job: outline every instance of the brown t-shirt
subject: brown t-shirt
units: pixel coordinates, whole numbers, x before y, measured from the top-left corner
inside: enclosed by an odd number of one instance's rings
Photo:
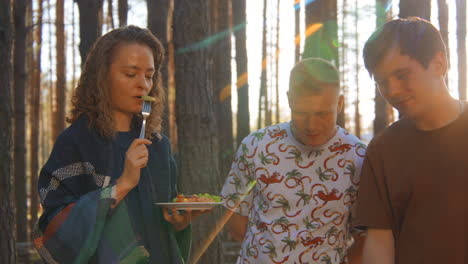
[[[468,220],[465,216],[468,208],[468,111],[464,111],[455,121],[444,127],[431,131],[419,131],[407,120],[400,120],[376,136],[369,145],[362,170],[357,209],[357,226],[365,226],[369,228],[392,229],[395,241],[395,259],[397,264],[446,264],[468,263]]]

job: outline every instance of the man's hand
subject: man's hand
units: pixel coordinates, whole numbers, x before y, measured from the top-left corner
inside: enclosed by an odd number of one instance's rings
[[[229,232],[233,239],[239,241],[240,243],[243,239],[246,233],[248,222],[248,218],[247,216],[243,216],[239,214],[235,213],[233,213],[227,225],[228,227]]]
[[[362,256],[365,239],[365,234],[353,234],[354,243],[351,247],[348,252],[348,263],[351,264],[361,264],[362,262]]]
[[[382,264],[395,264],[395,252],[394,240],[392,230],[388,229],[368,229],[367,234],[365,241],[362,259],[363,259],[362,264],[373,264],[377,263]]]
[[[167,208],[163,208],[163,213],[165,220],[171,223],[177,231],[180,231],[186,228],[190,223],[194,219],[200,215],[203,214],[210,212],[212,210],[199,210],[193,211],[189,209],[187,210],[181,210],[177,211],[174,207],[173,209],[172,207],[171,214],[169,214],[169,210]]]

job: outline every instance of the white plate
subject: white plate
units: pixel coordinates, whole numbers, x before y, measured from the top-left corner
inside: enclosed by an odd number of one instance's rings
[[[164,208],[172,209],[173,208],[180,210],[185,210],[189,209],[194,210],[207,210],[211,209],[216,206],[219,205],[223,204],[223,202],[191,202],[189,203],[156,203],[156,205],[158,205]]]

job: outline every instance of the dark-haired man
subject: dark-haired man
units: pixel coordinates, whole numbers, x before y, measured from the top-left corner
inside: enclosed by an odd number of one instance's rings
[[[323,262],[338,264],[346,262],[352,240],[350,224],[359,181],[359,174],[365,152],[365,145],[358,139],[336,124],[337,115],[343,107],[343,97],[340,93],[338,72],[333,65],[323,59],[312,58],[301,61],[291,71],[288,95],[292,121],[267,127],[253,133],[244,139],[236,155],[222,192],[226,207],[235,212],[228,225],[229,230],[234,239],[242,241],[241,251],[237,263],[314,263]],[[250,191],[249,187],[255,180],[256,184]]]
[[[372,264],[460,263],[467,263],[468,243],[468,222],[466,216],[468,197],[465,193],[468,185],[468,159],[466,153],[468,146],[468,114],[465,110],[465,103],[451,97],[444,81],[447,71],[446,49],[439,32],[430,22],[418,18],[396,19],[388,22],[371,36],[364,47],[364,59],[366,68],[374,79],[380,92],[392,106],[399,110],[403,118],[375,136],[369,145],[361,176],[361,184],[358,199],[358,225],[367,227],[368,231],[363,254],[363,263]]]

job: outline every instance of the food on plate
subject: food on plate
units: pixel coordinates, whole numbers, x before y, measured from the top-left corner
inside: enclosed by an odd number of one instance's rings
[[[220,197],[216,195],[211,195],[207,193],[203,193],[205,194],[201,194],[185,195],[181,194],[177,196],[173,199],[173,202],[182,203],[199,203],[206,202],[204,203],[215,202],[221,202],[221,197]]]
[[[141,96],[140,98],[145,101],[149,101],[153,102],[157,100],[155,98],[150,96],[144,95],[145,96]]]

